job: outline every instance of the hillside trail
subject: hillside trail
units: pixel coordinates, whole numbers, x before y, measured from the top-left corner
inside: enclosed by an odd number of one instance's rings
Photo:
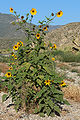
[[[71,105],[67,106],[69,105],[62,105],[63,109],[62,108],[61,116],[50,117],[50,116],[48,117],[47,115],[43,118],[38,115],[32,114],[30,113],[29,115],[23,111],[22,110],[17,113],[16,112],[14,108],[14,104],[12,103],[11,98],[8,98],[3,104],[2,101],[2,95],[6,93],[6,91],[0,91],[0,120],[80,120],[80,63],[71,62],[69,63],[64,62],[56,61],[56,72],[60,73],[60,75],[65,75],[64,80],[68,86],[68,87],[62,89],[64,93],[64,98],[68,100]],[[0,75],[3,76],[4,76],[4,75],[8,69],[9,68],[7,64],[8,63],[0,63],[0,68],[1,72]]]

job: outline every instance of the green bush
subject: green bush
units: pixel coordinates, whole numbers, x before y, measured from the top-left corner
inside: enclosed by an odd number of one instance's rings
[[[25,47],[22,41],[20,41],[15,45],[13,46],[14,52],[12,52],[9,60],[10,64],[9,65],[10,67],[8,71],[3,78],[5,79],[3,84],[1,80],[0,83],[2,87],[6,87],[8,88],[7,91],[9,94],[9,95],[4,94],[2,98],[4,102],[7,98],[11,96],[15,106],[16,111],[20,110],[18,109],[24,109],[27,113],[31,108],[33,111],[33,113],[38,114],[39,112],[40,116],[45,116],[45,112],[48,116],[53,116],[56,114],[60,114],[61,110],[61,104],[69,104],[68,101],[63,99],[63,95],[64,96],[62,91],[61,88],[66,86],[65,82],[64,82],[62,77],[60,77],[58,73],[55,72],[55,63],[54,54],[52,55],[51,53],[45,45],[43,39],[46,34],[47,29],[48,31],[48,26],[47,24],[51,22],[55,17],[55,16],[60,17],[62,13],[62,11],[58,12],[53,18],[53,14],[48,18],[46,17],[47,20],[39,21],[40,25],[39,28],[36,29],[34,25],[32,30],[26,27],[25,23],[26,23],[28,19],[30,22],[30,25],[33,18],[34,14],[36,14],[36,9],[32,9],[30,12],[31,12],[31,18],[29,19],[29,13],[26,16],[27,16],[25,20],[23,20],[24,18],[24,16],[21,16],[21,20],[19,20],[19,18],[17,24],[16,22],[13,23],[20,25],[20,28],[22,28],[26,34],[27,35],[26,39],[26,43]],[[20,16],[18,15],[17,15],[15,11],[14,12],[18,19],[18,17]],[[54,48],[51,43],[49,44],[52,46],[52,50],[54,50]]]
[[[58,60],[64,62],[80,62],[80,53],[76,54],[74,54],[70,51],[62,51],[57,49],[56,51],[52,51],[52,55],[53,53],[56,58],[56,60]]]

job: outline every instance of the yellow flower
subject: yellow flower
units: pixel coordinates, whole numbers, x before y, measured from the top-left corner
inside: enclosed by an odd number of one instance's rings
[[[62,13],[64,12],[60,11],[58,12],[57,13],[57,17],[60,17],[64,14]]]
[[[17,43],[17,44],[20,48],[21,44],[18,42]]]
[[[14,55],[14,58],[17,59],[16,55]]]
[[[46,43],[44,43],[44,46],[46,46]]]
[[[12,72],[8,72],[4,75],[8,77],[8,78],[12,76],[11,73]]]
[[[56,44],[54,44],[53,48],[56,48]]]
[[[14,45],[13,48],[14,50],[18,50],[18,45]]]
[[[13,8],[10,8],[10,12],[14,13],[13,12]]]
[[[43,28],[44,31],[48,31],[47,26]]]
[[[43,27],[41,26],[43,25],[39,25],[39,28]]]
[[[50,48],[52,48],[51,45]]]
[[[20,42],[23,47],[23,42],[21,40]]]
[[[50,85],[50,81],[52,80],[45,80],[45,82],[43,82],[47,85]]]
[[[61,87],[66,85],[67,84],[63,81],[61,81],[62,83],[60,85]]]
[[[36,35],[37,40],[38,39],[40,38],[40,34],[38,32]]]
[[[53,62],[55,59],[56,58],[52,58]]]
[[[14,56],[14,53],[12,51],[11,55]]]
[[[14,64],[13,62],[12,65]]]
[[[36,15],[37,12],[35,8],[32,8],[30,11],[31,15]]]
[[[14,68],[10,67],[9,70],[12,70]]]

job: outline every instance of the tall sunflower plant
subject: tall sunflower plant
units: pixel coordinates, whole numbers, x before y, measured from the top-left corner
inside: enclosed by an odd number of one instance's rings
[[[25,46],[22,41],[18,41],[13,47],[13,52],[11,52],[11,54],[9,58],[9,70],[6,72],[4,77],[1,77],[0,82],[1,88],[6,88],[6,92],[9,94],[5,94],[2,96],[2,100],[3,102],[6,100],[11,96],[14,103],[14,107],[16,111],[23,110],[28,113],[31,111],[32,114],[38,114],[43,117],[44,117],[46,113],[49,116],[55,116],[55,114],[60,114],[61,110],[61,106],[62,104],[66,104],[69,105],[68,101],[64,99],[63,98],[64,95],[62,91],[62,87],[66,87],[66,83],[62,80],[65,78],[60,77],[60,76],[55,70],[55,58],[54,56],[48,48],[50,48],[52,51],[57,48],[55,43],[53,46],[51,42],[47,47],[45,44],[43,39],[46,34],[46,31],[48,31],[49,23],[56,17],[60,17],[64,14],[62,13],[64,12],[60,11],[54,15],[53,13],[47,18],[46,16],[46,20],[40,21],[39,22],[40,25],[37,28],[33,23],[32,25],[32,20],[37,13],[36,9],[34,8],[33,8],[29,11],[31,12],[26,14],[26,18],[24,20],[24,16],[21,16],[21,18],[19,18],[20,16],[12,9],[14,8],[10,8],[10,12],[14,13],[17,18],[14,22],[15,25],[18,24],[20,29],[22,29],[26,35]],[[30,27],[27,27],[27,23],[29,23]],[[4,80],[2,81],[1,79],[3,78]]]

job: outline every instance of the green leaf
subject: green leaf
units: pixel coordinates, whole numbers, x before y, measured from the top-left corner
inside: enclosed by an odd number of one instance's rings
[[[54,92],[54,94],[63,94],[63,92],[59,90],[55,89]]]
[[[46,54],[40,54],[39,57],[39,59],[43,59],[45,55]]]
[[[39,113],[40,117],[45,117],[45,114],[43,113]]]
[[[42,67],[47,71],[45,72],[50,73],[48,74],[53,75],[53,73],[49,67],[45,66]]]
[[[26,70],[27,72],[29,68],[31,64],[32,63],[25,62],[21,65],[25,66]]]
[[[71,105],[67,100],[63,100],[64,104]]]
[[[39,101],[39,104],[45,99],[43,98],[42,97]]]
[[[53,101],[51,100],[48,101],[49,106],[53,109],[54,105]]]
[[[38,76],[40,79],[44,79],[44,76],[42,75],[38,75]]]
[[[46,104],[39,104],[39,110],[38,108],[39,112],[40,112],[45,105]]]
[[[38,108],[36,107],[34,111],[34,113],[38,113]]]
[[[58,112],[59,113],[60,113],[60,109],[59,106],[55,105],[54,108],[54,110]]]
[[[4,76],[2,77],[0,76],[1,79],[6,79],[8,77]]]
[[[48,96],[50,92],[49,89],[48,91],[44,93],[44,97]]]
[[[41,87],[42,81],[43,80],[38,79],[36,81]]]
[[[39,92],[38,91],[34,97],[34,100],[38,95],[38,98],[42,96],[43,92],[44,94],[46,90],[47,92],[47,88],[44,86]]]
[[[45,106],[43,110],[43,112],[46,112],[47,108],[47,106]]]
[[[2,97],[2,102],[6,101],[8,97],[7,93],[6,95],[5,93]]]
[[[51,91],[54,95],[54,91],[55,89],[53,85],[51,87],[50,85]]]
[[[48,117],[51,111],[50,107],[49,108],[48,106],[46,110]]]
[[[52,117],[56,116],[55,115],[55,113],[53,112],[49,115]]]

